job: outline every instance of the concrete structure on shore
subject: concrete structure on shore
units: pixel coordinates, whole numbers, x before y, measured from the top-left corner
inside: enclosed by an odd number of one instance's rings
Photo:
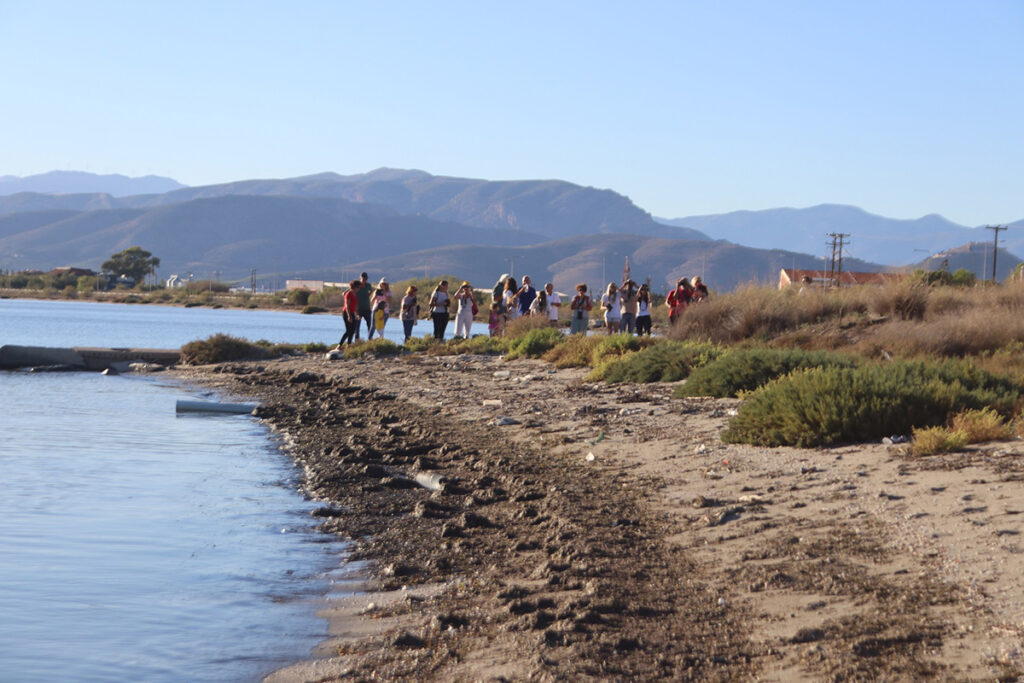
[[[68,369],[99,371],[110,369],[118,370],[134,362],[152,363],[166,366],[176,364],[180,358],[180,350],[167,349],[82,347],[60,348],[7,345],[2,345],[0,349],[0,369],[14,369],[36,367],[57,367]]]

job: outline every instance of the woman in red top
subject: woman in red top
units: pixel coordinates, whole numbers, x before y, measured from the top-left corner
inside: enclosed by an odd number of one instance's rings
[[[359,306],[357,291],[361,286],[360,280],[352,280],[348,290],[344,295],[344,303],[342,314],[345,324],[345,332],[338,345],[339,348],[347,342],[351,344],[359,326],[360,317],[358,312]]]

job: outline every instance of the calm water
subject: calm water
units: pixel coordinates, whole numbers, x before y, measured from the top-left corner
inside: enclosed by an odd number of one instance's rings
[[[333,315],[304,315],[291,312],[172,307],[136,304],[132,305],[68,301],[0,300],[0,344],[48,346],[100,346],[176,348],[188,342],[222,332],[254,341],[264,339],[273,342],[336,344],[345,328],[341,317]],[[384,330],[386,338],[401,344],[403,337],[401,321],[390,319]],[[432,322],[420,320],[413,329],[414,337],[432,334]],[[486,324],[474,323],[473,334],[487,334]],[[453,322],[448,325],[445,338],[451,338],[455,327]],[[361,337],[367,338],[364,324]]]
[[[297,470],[276,448],[268,430],[247,416],[175,417],[175,399],[198,397],[165,378],[72,373],[0,373],[0,681],[247,681],[304,657],[326,636],[326,623],[314,616],[333,578],[344,570],[344,546],[313,533],[309,502],[296,493]],[[0,300],[0,342],[54,346],[95,345],[170,347],[217,332],[276,341],[337,341],[339,318],[295,314],[62,302]]]

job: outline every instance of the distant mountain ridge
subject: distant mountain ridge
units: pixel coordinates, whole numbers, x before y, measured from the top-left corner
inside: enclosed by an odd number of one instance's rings
[[[823,204],[806,208],[781,208],[756,211],[743,211],[663,220],[666,224],[696,228],[720,239],[761,248],[780,248],[809,253],[828,254],[826,233],[848,233],[846,254],[871,261],[896,265],[914,262],[933,252],[973,239],[970,229],[933,214],[913,220],[892,219],[872,214],[854,206]]]
[[[20,194],[0,198],[0,214],[30,210],[63,209],[144,208],[180,203],[197,199],[230,196],[276,196],[334,198],[386,206],[401,214],[421,215],[442,222],[455,222],[479,228],[531,232],[553,238],[586,233],[626,233],[704,239],[709,238],[695,229],[665,227],[626,197],[612,191],[585,187],[558,180],[493,181],[435,176],[422,171],[383,168],[363,174],[346,176],[330,173],[287,179],[250,180],[206,186],[182,188],[160,194],[114,197],[101,194],[80,194],[73,196],[28,195]]]
[[[680,277],[700,274],[721,291],[748,282],[775,284],[781,267],[816,268],[823,262],[826,231],[852,234],[844,258],[844,269],[879,270],[879,263],[910,264],[957,244],[989,238],[986,230],[961,227],[935,215],[907,222],[875,216],[855,207],[833,205],[692,217],[659,222],[620,193],[554,180],[493,181],[437,176],[422,171],[383,168],[354,176],[325,173],[289,179],[258,179],[156,192],[116,196],[107,185],[102,192],[42,193],[25,191],[0,197],[0,269],[48,269],[61,265],[97,267],[113,253],[137,243],[161,258],[161,274],[193,272],[204,278],[216,272],[227,280],[245,277],[253,270],[287,276],[316,272],[330,280],[363,268],[393,276],[446,272],[480,281],[495,277],[498,271],[526,272],[567,289],[580,280],[601,288],[606,280],[617,279],[627,255],[637,279],[649,277],[658,289]],[[1024,246],[1024,220],[999,239],[1004,250]],[[1000,272],[1016,264],[1016,256],[1000,251]],[[984,264],[972,251],[962,259],[969,264]]]
[[[52,171],[50,172],[22,177],[10,175],[0,176],[0,196],[28,192],[54,194],[100,193],[121,196],[164,193],[185,187],[174,179],[153,175],[134,178],[118,174],[99,175],[80,171]]]
[[[377,258],[396,251],[410,251],[445,244],[480,244],[513,245],[542,241],[544,237],[531,233],[483,229],[416,216],[401,215],[386,207],[338,199],[273,196],[234,196],[230,195],[141,209],[120,208],[78,212],[56,211],[0,215],[0,263],[6,267],[49,269],[57,265],[99,266],[111,254],[134,245],[141,245],[161,259],[161,272],[201,272],[204,277],[218,270],[226,279],[241,277],[255,267],[261,272],[292,272],[310,268],[331,268],[349,258]]]

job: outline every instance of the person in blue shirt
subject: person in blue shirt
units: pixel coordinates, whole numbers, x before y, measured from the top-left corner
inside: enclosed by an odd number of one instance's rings
[[[531,278],[528,276],[523,276],[522,281],[522,285],[518,294],[518,301],[520,316],[528,316],[530,313],[530,308],[537,295],[536,289],[532,287]]]

